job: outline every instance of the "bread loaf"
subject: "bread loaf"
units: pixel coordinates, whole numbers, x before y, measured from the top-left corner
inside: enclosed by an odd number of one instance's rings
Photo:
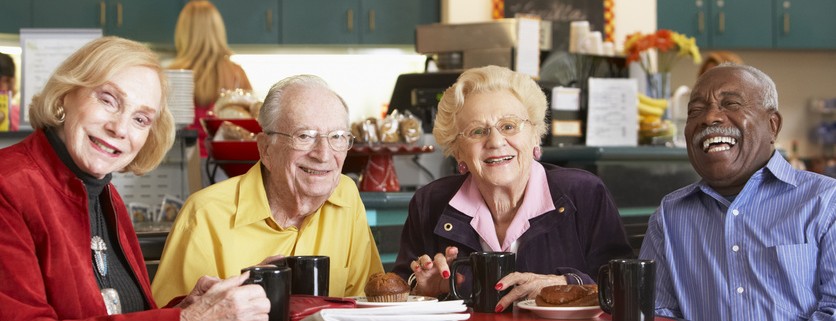
[[[594,284],[590,285],[560,285],[550,286],[542,288],[539,294],[535,299],[536,306],[559,307],[573,307],[594,306],[598,306],[598,286]]]

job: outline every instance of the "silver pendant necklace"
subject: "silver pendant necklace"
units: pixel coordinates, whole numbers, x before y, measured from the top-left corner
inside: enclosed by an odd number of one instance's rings
[[[91,249],[94,255],[94,263],[96,267],[96,271],[101,278],[103,286],[104,285],[108,271],[107,255],[106,251],[108,246],[100,236],[96,235],[91,238]],[[118,292],[112,288],[103,288],[100,290],[108,315],[121,314],[121,302]]]
[[[106,252],[107,248],[106,244],[100,236],[96,235],[91,238],[91,248],[94,253],[94,259],[97,271],[102,278],[106,277],[108,270]]]

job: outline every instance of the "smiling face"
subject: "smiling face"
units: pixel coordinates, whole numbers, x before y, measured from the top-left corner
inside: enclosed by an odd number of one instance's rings
[[[334,151],[324,137],[318,137],[310,150],[297,150],[291,147],[291,138],[283,135],[269,135],[262,133],[258,139],[259,149],[263,165],[269,173],[270,185],[279,191],[287,191],[296,198],[302,197],[327,199],[337,187],[347,151]],[[327,89],[315,86],[307,87],[297,85],[287,88],[282,98],[282,102],[291,102],[282,107],[282,117],[274,131],[289,134],[302,129],[317,130],[321,135],[336,130],[348,130],[348,113],[337,96]]]
[[[735,195],[741,190],[752,174],[764,166],[768,161],[774,150],[774,143],[781,126],[781,115],[775,110],[769,110],[763,107],[763,85],[749,72],[738,67],[718,67],[710,70],[700,77],[692,92],[688,106],[688,117],[685,128],[686,141],[689,158],[696,172],[713,188],[723,195]]]
[[[63,105],[66,117],[62,127],[58,128],[57,133],[65,144],[72,159],[81,170],[97,178],[101,178],[108,174],[122,169],[134,159],[145,143],[153,122],[160,113],[161,91],[160,79],[155,71],[146,67],[129,67],[115,74],[110,80],[99,86],[92,88],[79,88],[68,93],[63,99]]]
[[[525,107],[510,91],[494,91],[468,94],[463,106],[456,119],[456,126],[460,132],[475,124],[484,127],[490,127],[490,132],[486,139],[475,140],[459,135],[455,140],[454,157],[459,161],[465,162],[480,188],[507,187],[524,187],[528,177],[535,144],[538,139],[534,133],[532,125],[528,122],[521,123],[521,130],[517,134],[508,137],[504,136],[493,126],[503,118],[514,117],[524,120],[529,119]]]

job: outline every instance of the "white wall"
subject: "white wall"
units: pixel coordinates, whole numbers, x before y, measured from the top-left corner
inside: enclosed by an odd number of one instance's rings
[[[441,0],[441,23],[465,23],[489,21],[492,20],[492,0]]]
[[[315,49],[304,52],[282,51],[253,53],[238,49],[232,60],[242,65],[252,84],[256,97],[263,99],[272,85],[285,77],[300,74],[312,74],[323,78],[339,94],[345,99],[350,109],[350,118],[352,122],[369,117],[381,117],[381,111],[387,108],[397,78],[400,74],[407,73],[423,72],[425,57],[410,49],[374,49],[345,51],[336,49],[328,50]]]
[[[622,48],[627,35],[637,32],[652,32],[656,30],[656,0],[614,0],[615,33],[614,38],[617,48]]]

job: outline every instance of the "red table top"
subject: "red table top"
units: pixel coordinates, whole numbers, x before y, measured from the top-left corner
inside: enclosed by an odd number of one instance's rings
[[[515,308],[512,313],[471,313],[470,321],[508,321],[529,320],[552,321],[561,321],[564,319],[552,319],[542,318],[529,311],[521,309]],[[611,316],[605,313],[596,318],[590,319],[583,319],[590,321],[611,321]],[[672,319],[670,318],[657,316],[654,320],[657,321],[674,321],[677,319]],[[565,319],[565,321],[579,321],[577,320],[573,320]]]

